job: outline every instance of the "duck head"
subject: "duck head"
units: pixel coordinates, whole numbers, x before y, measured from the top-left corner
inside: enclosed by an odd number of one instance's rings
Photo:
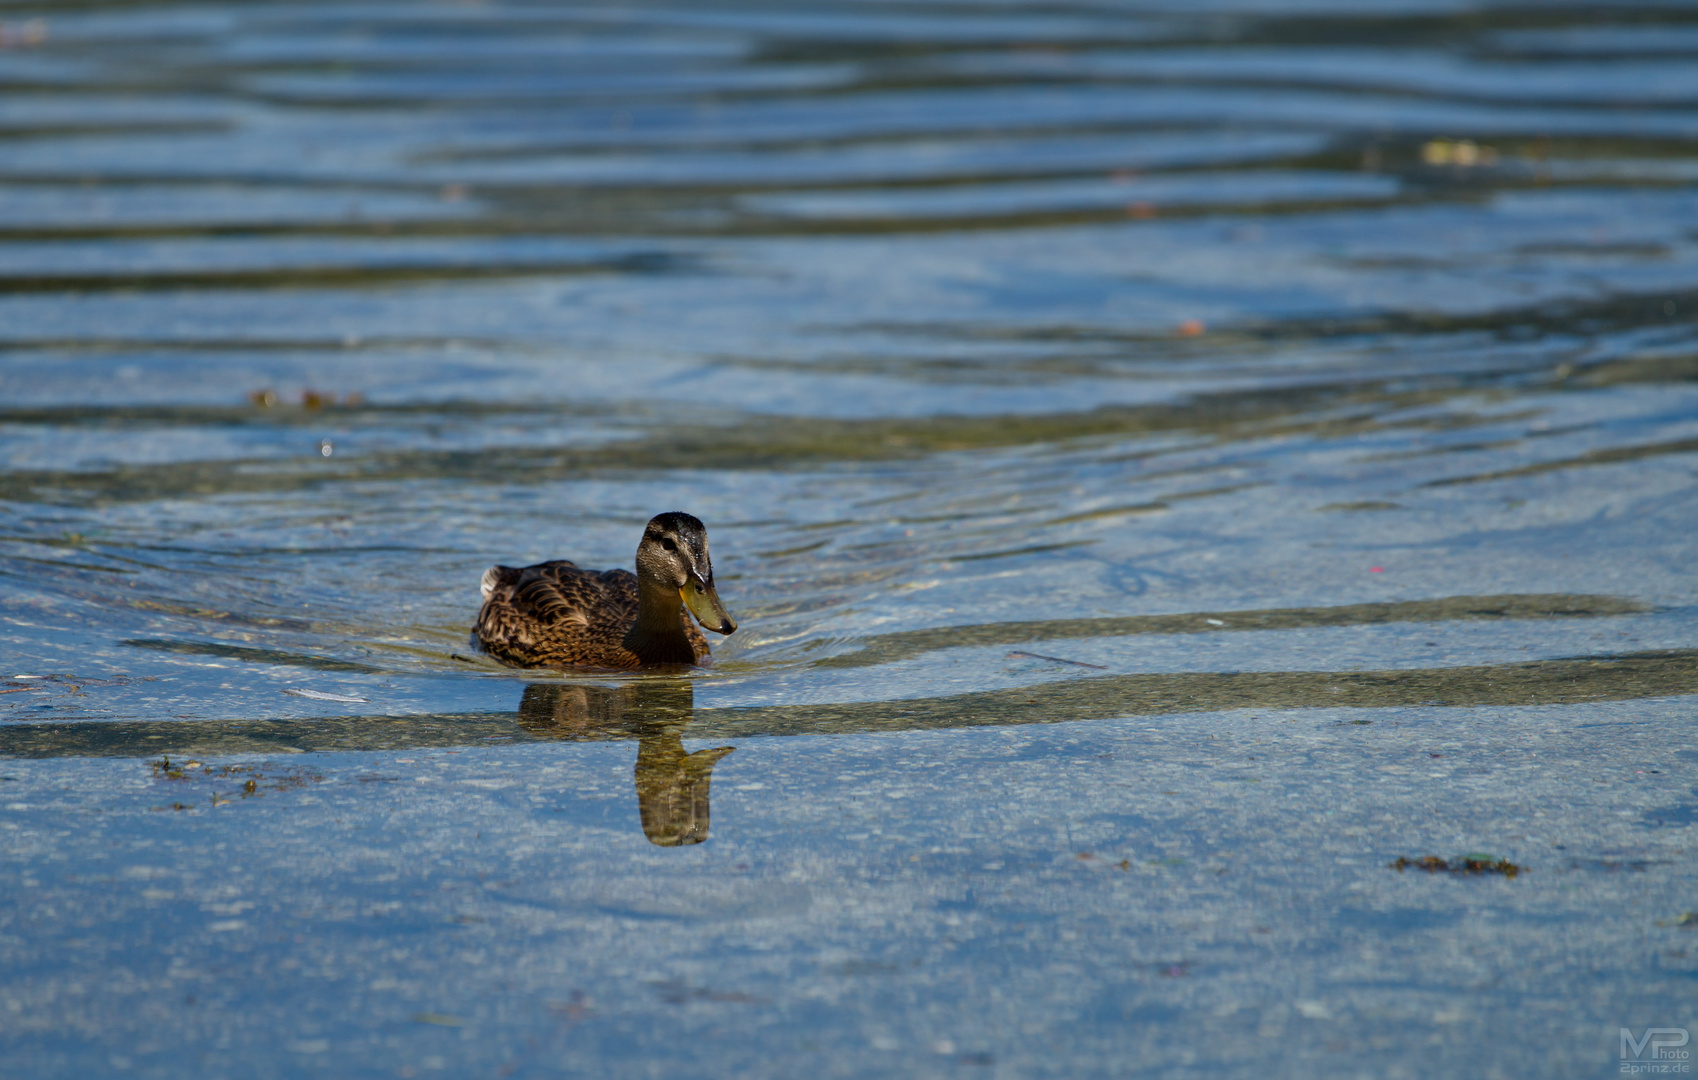
[[[640,585],[676,589],[684,605],[704,628],[725,635],[734,633],[736,625],[724,608],[716,592],[705,527],[699,519],[683,512],[670,512],[655,516],[647,525],[636,555],[637,573]]]

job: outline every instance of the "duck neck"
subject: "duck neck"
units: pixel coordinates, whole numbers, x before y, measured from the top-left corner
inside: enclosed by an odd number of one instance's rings
[[[677,588],[639,578],[638,617],[624,639],[624,646],[646,664],[693,664],[697,659],[692,645],[684,630],[682,602]]]

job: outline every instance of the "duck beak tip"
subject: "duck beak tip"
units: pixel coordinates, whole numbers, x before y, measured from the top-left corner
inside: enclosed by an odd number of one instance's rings
[[[692,580],[680,589],[680,593],[686,607],[703,627],[717,633],[728,636],[737,630],[737,625],[725,610],[712,583],[699,583]]]

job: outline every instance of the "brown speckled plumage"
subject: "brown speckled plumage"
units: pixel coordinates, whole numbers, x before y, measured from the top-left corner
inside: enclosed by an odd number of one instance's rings
[[[638,580],[632,572],[620,569],[597,571],[580,569],[571,561],[557,560],[522,568],[495,566],[485,576],[493,581],[478,618],[476,633],[486,652],[508,663],[529,667],[589,666],[611,668],[638,668],[644,662],[622,643],[638,613]],[[673,662],[695,664],[710,652],[705,638],[680,607],[678,617],[692,653]]]
[[[718,605],[702,523],[684,513],[661,514],[650,522],[638,551],[639,575],[620,569],[594,572],[562,559],[520,568],[495,565],[483,574],[484,601],[475,626],[476,640],[487,653],[507,663],[528,667],[584,667],[626,669],[650,666],[700,664],[709,654],[708,642],[684,610],[684,588],[704,589],[721,619],[709,628],[729,634],[736,626]]]

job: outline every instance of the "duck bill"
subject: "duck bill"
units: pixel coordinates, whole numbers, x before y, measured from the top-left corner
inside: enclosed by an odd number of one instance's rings
[[[679,591],[686,607],[704,628],[728,636],[735,631],[736,625],[724,608],[713,585],[690,579]]]

